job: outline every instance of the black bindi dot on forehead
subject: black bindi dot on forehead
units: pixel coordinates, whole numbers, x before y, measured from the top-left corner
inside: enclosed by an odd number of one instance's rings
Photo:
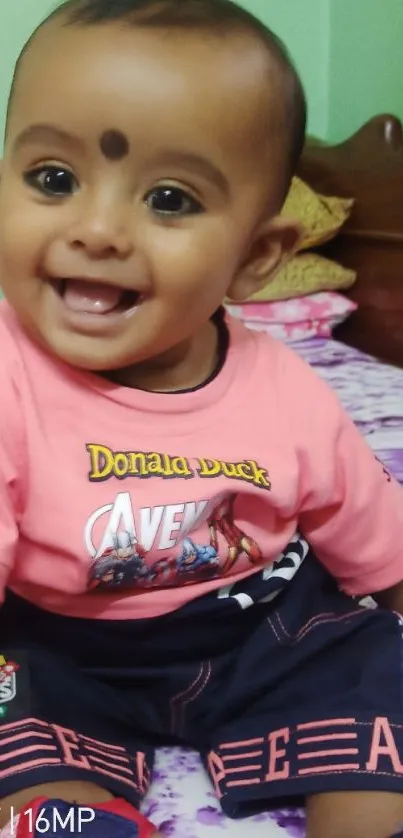
[[[102,136],[100,140],[100,145],[101,151],[106,158],[113,161],[120,160],[129,154],[129,142],[125,135],[121,132],[116,130],[107,130]]]

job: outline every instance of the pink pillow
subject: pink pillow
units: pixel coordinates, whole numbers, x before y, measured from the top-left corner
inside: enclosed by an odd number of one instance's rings
[[[227,304],[226,308],[231,315],[238,319],[242,320],[247,327],[255,330],[264,331],[283,341],[294,341],[307,339],[313,337],[330,337],[334,328],[346,319],[357,309],[357,305],[343,296],[335,292],[322,292],[306,296],[283,301],[248,303],[238,305]]]

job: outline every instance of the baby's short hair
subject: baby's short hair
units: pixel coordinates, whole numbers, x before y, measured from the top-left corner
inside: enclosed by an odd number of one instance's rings
[[[39,30],[50,21],[60,16],[64,18],[63,25],[72,26],[101,25],[110,22],[125,22],[136,27],[181,29],[191,31],[203,31],[223,37],[238,30],[255,35],[266,48],[271,58],[276,64],[284,81],[284,95],[287,109],[286,128],[289,132],[289,141],[284,145],[288,152],[288,175],[291,177],[295,170],[304,145],[307,113],[305,93],[299,76],[284,44],[272,31],[253,15],[231,0],[65,0],[37,28],[25,46],[16,64],[13,86],[17,76],[20,63]]]

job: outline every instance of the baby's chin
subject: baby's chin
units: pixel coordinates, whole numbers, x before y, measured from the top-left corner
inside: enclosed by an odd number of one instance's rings
[[[50,333],[35,329],[31,335],[36,341],[49,355],[67,365],[81,371],[97,374],[108,373],[117,373],[121,370],[134,365],[138,362],[138,356],[136,352],[127,349],[104,339],[71,334],[61,334],[57,331],[51,330]]]

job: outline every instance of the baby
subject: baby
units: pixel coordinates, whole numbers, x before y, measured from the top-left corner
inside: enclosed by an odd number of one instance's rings
[[[155,747],[183,743],[200,751],[225,814],[237,818],[297,799],[306,801],[308,838],[386,838],[403,820],[403,716],[402,665],[403,601],[403,493],[398,485],[375,458],[331,392],[292,351],[264,335],[247,331],[223,314],[222,299],[243,300],[265,285],[296,246],[299,228],[279,214],[304,141],[305,101],[300,81],[281,43],[260,22],[228,0],[68,0],[34,33],[18,61],[9,107],[0,192],[0,269],[5,299],[0,306],[0,580],[3,602],[0,612],[0,754],[2,835],[38,836],[50,825],[57,837],[79,812],[87,838],[149,836],[155,829],[138,811],[149,782]],[[366,609],[358,603],[370,594],[382,607]]]

